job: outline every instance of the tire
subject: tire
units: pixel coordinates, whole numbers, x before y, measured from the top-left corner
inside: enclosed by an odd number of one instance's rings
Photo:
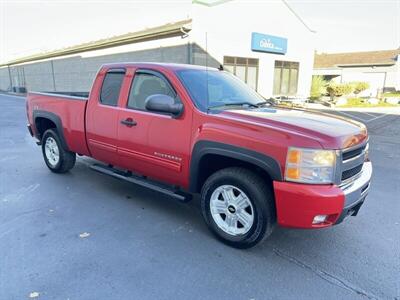
[[[276,224],[276,214],[273,194],[270,188],[263,179],[256,174],[246,169],[237,167],[233,167],[220,170],[215,173],[208,178],[202,188],[201,195],[201,204],[203,216],[208,226],[218,239],[232,247],[243,249],[253,247],[271,234]]]
[[[72,152],[68,151],[62,147],[61,141],[57,133],[54,129],[47,129],[43,135],[41,144],[42,148],[42,152],[44,160],[47,166],[52,172],[57,173],[65,173],[74,167],[76,159],[76,154]]]

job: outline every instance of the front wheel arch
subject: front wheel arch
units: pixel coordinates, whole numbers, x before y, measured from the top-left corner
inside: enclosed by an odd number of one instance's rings
[[[203,140],[196,143],[193,148],[190,166],[190,177],[189,190],[193,193],[199,193],[206,179],[218,170],[230,167],[241,167],[254,171],[268,183],[272,184],[273,180],[282,181],[282,175],[280,165],[277,160],[262,153],[233,145],[210,141]]]

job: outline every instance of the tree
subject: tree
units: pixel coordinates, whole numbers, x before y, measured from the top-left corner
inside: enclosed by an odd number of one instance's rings
[[[321,96],[322,95],[326,94],[327,88],[327,81],[322,78],[324,77],[320,76],[314,76],[313,75],[312,80],[310,95],[311,99],[319,99]]]

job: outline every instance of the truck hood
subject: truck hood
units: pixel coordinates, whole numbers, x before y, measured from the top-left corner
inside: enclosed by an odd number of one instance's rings
[[[359,122],[347,118],[331,115],[326,113],[310,111],[301,109],[291,109],[283,108],[269,107],[264,108],[241,110],[227,110],[220,113],[221,117],[233,118],[239,121],[264,126],[270,127],[290,132],[294,134],[298,133],[302,135],[318,141],[324,149],[341,149],[353,146],[362,142],[368,138],[366,126]]]

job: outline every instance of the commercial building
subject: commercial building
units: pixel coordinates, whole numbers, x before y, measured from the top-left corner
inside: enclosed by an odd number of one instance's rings
[[[315,57],[313,75],[321,75],[327,80],[331,80],[342,83],[347,82],[360,81],[369,82],[370,88],[359,95],[363,96],[370,96],[374,97],[383,92],[400,90],[400,62],[399,58],[400,52],[400,48],[393,50],[372,51],[360,52],[325,54],[316,54]]]
[[[186,63],[216,67],[222,65],[264,96],[308,96],[311,82],[314,56],[313,32],[284,0],[276,1],[255,2],[216,0],[194,0],[189,7],[188,18],[164,25],[145,29],[106,39],[45,53],[38,54],[8,62],[0,65],[0,89],[6,90],[15,87],[24,87],[28,90],[55,91],[88,91],[96,72],[101,64],[122,61],[137,61]]]

